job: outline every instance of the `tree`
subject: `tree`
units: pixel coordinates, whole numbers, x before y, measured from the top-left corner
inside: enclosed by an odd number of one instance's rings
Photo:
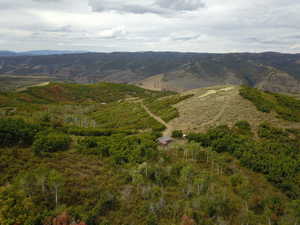
[[[300,224],[300,200],[295,200],[290,203],[292,211],[292,214],[295,218],[295,224]]]
[[[17,178],[17,185],[27,196],[32,197],[33,195],[34,190],[34,186],[36,183],[36,181],[35,176],[33,172],[28,172],[20,174]]]
[[[49,182],[50,186],[52,186],[55,192],[55,198],[56,208],[58,205],[58,194],[61,186],[63,186],[65,182],[64,178],[60,173],[55,170],[51,170],[49,174]]]
[[[140,192],[140,187],[144,182],[143,176],[136,170],[135,169],[132,173],[131,178],[132,176],[132,183],[136,185],[137,185],[138,193]]]
[[[35,172],[35,177],[38,185],[40,185],[42,189],[42,193],[45,194],[45,190],[46,184],[48,177],[49,173],[49,169],[47,168],[38,168]]]
[[[184,148],[184,155],[186,160],[187,160],[191,157],[193,161],[196,157],[194,157],[198,154],[196,153],[199,153],[200,149],[200,145],[199,144],[195,142],[191,142],[191,143],[186,144]]]
[[[200,194],[203,188],[204,182],[205,184],[205,179],[202,177],[198,177],[194,180],[194,184],[197,186],[197,190],[198,196]]]
[[[32,148],[35,154],[39,155],[43,155],[45,153],[49,153],[66,150],[68,149],[71,141],[71,139],[68,135],[57,133],[51,133],[47,134],[41,133],[43,134],[38,135],[35,140],[33,144]]]
[[[38,126],[24,122],[23,120],[17,119],[10,119],[4,118],[6,119],[0,119],[0,147],[9,147],[18,145],[21,146],[28,146],[32,144],[34,137],[39,130],[40,129]]]

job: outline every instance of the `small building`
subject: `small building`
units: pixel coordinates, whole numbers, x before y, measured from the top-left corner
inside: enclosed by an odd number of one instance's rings
[[[165,146],[172,142],[173,140],[174,139],[168,136],[164,136],[157,139],[157,140],[159,144]]]

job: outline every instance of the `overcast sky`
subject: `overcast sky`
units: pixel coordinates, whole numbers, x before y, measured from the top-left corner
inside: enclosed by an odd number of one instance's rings
[[[19,51],[47,49],[58,50],[83,50],[103,52],[120,51],[174,51],[197,52],[247,52],[276,51],[293,53],[300,52],[300,0],[295,0],[0,0],[0,50],[15,50]]]

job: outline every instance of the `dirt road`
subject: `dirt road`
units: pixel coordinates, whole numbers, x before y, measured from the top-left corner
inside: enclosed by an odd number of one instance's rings
[[[153,118],[157,121],[165,126],[166,128],[163,133],[163,136],[171,136],[173,130],[174,130],[173,126],[170,125],[163,120],[159,117],[154,114],[149,110],[147,106],[145,106],[142,102],[141,104],[142,106],[147,113]]]

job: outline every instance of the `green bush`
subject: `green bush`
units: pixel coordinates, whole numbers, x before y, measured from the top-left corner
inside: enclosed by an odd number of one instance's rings
[[[194,142],[192,141],[200,143],[202,146],[207,147],[208,147],[210,143],[209,138],[207,134],[197,133],[189,133],[186,138],[187,138],[189,142]]]
[[[258,134],[259,137],[269,139],[281,139],[288,138],[288,132],[287,132],[282,129],[272,127],[267,123],[263,123],[259,125]]]
[[[243,121],[239,121],[235,123],[235,126],[240,129],[247,131],[250,131],[251,129],[251,127],[248,121],[241,120]]]
[[[32,148],[35,154],[40,155],[44,153],[49,153],[66,150],[68,149],[71,142],[71,138],[67,135],[59,133],[51,133],[47,134],[43,134],[37,135],[37,136],[33,144]]]
[[[290,96],[268,92],[264,92],[254,88],[246,87],[245,86],[240,89],[240,95],[246,99],[247,99],[253,103],[259,111],[270,113],[272,110],[276,112],[281,118],[285,120],[299,122],[300,120],[300,100]]]
[[[180,130],[174,130],[172,133],[172,137],[175,138],[182,138],[183,136],[183,132]]]
[[[235,123],[234,128],[235,133],[241,135],[247,135],[252,136],[253,134],[251,130],[251,126],[248,121],[241,120],[243,121],[239,121]]]
[[[271,102],[267,100],[263,97],[262,92],[257,89],[252,88],[244,86],[240,90],[240,95],[246,99],[247,99],[253,103],[257,108],[260,111],[268,113],[272,110],[273,106]]]
[[[155,158],[157,154],[156,147],[157,149],[157,144],[155,140],[155,136],[146,133],[144,134],[126,136],[122,134],[114,135],[107,137],[87,137],[83,139],[78,142],[78,151],[83,154],[87,154],[98,155],[103,157],[107,157],[111,156],[115,164],[122,164],[130,162],[134,162],[141,163],[147,160]]]
[[[136,133],[136,131],[132,130],[113,129],[108,129],[90,128],[71,128],[66,131],[70,134],[78,136],[110,136],[114,134],[124,134],[128,135]]]
[[[87,148],[93,148],[98,147],[98,145],[95,139],[93,138],[85,138],[81,140],[77,143],[82,147]]]
[[[39,130],[39,127],[36,125],[30,124],[18,119],[0,119],[0,147],[9,147],[18,145],[21,146],[28,146],[32,144],[34,137]]]

